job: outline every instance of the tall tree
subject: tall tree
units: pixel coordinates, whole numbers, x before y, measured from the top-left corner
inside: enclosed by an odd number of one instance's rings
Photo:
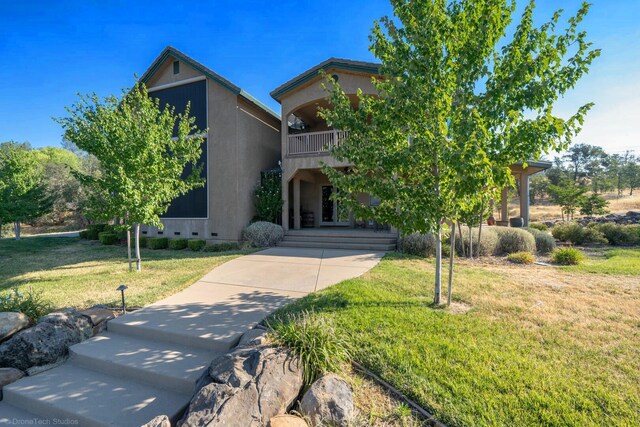
[[[581,178],[588,176],[596,170],[600,168],[602,159],[606,157],[606,154],[601,147],[587,144],[577,144],[570,147],[567,152],[563,157],[570,165],[573,175],[573,179],[576,183]]]
[[[14,224],[15,237],[18,241],[21,236],[21,223],[38,218],[51,211],[53,200],[46,186],[42,183],[43,177],[42,168],[34,153],[27,144],[20,144],[13,142],[0,143],[0,223],[10,222]]]
[[[194,126],[195,119],[189,116],[189,105],[184,114],[176,114],[174,108],[168,106],[161,108],[159,101],[150,97],[144,85],[138,83],[130,90],[125,90],[122,97],[111,96],[101,99],[96,95],[80,96],[79,102],[67,109],[69,117],[55,119],[64,128],[64,139],[100,161],[101,172],[98,176],[79,172],[75,174],[81,183],[92,189],[87,206],[91,216],[105,220],[116,217],[124,219],[128,237],[133,226],[135,237],[136,270],[141,271],[139,239],[141,224],[162,228],[161,215],[166,212],[172,200],[190,190],[205,185],[201,175],[202,165],[197,164],[202,152],[203,133]],[[184,173],[188,165],[191,173]]]
[[[358,109],[352,108],[352,102],[333,79],[327,78],[332,108],[320,112],[331,126],[349,131],[348,139],[333,149],[333,156],[355,164],[347,173],[327,167],[322,168],[335,185],[343,190],[337,197],[358,215],[389,223],[405,233],[433,233],[436,237],[436,264],[434,302],[439,305],[441,294],[441,235],[447,220],[456,220],[463,209],[483,192],[492,191],[513,183],[508,165],[538,158],[545,151],[565,149],[580,127],[590,104],[581,107],[575,115],[565,120],[552,114],[553,103],[578,81],[599,54],[586,40],[586,33],[577,29],[588,9],[585,3],[563,31],[555,32],[562,13],[557,12],[550,21],[537,28],[533,23],[534,1],[527,6],[511,40],[499,48],[515,8],[515,2],[502,0],[391,0],[396,20],[386,17],[375,23],[371,39],[371,50],[381,62],[382,78],[372,79],[379,96],[358,93]],[[362,206],[353,195],[361,192],[368,192],[382,201],[377,207]]]

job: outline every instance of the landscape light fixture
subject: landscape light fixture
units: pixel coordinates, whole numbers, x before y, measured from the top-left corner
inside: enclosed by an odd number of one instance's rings
[[[122,306],[122,313],[125,314],[126,312],[126,308],[124,292],[124,291],[129,288],[124,284],[121,284],[116,290],[121,292]]]

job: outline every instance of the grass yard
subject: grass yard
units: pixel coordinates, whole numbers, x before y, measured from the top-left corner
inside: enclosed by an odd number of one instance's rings
[[[533,425],[576,426],[640,426],[640,249],[614,250],[592,258],[585,266],[564,268],[461,261],[456,273],[454,292],[455,310],[433,308],[433,262],[390,253],[377,267],[361,278],[350,280],[309,296],[288,307],[286,311],[310,310],[314,315],[327,317],[336,326],[338,333],[348,337],[355,359],[434,413],[439,420],[450,426],[529,426]],[[620,262],[625,267],[609,271]]]
[[[23,291],[31,287],[57,308],[73,306],[83,308],[98,304],[120,306],[120,293],[115,290],[123,282],[130,288],[126,291],[127,304],[131,306],[141,306],[158,300],[187,287],[216,266],[246,252],[218,253],[142,249],[142,273],[129,273],[125,246],[104,246],[97,242],[82,241],[74,238],[34,238],[18,240],[0,239],[0,295],[16,287]]]

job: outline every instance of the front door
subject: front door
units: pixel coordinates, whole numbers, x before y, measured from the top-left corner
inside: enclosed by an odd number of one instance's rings
[[[326,185],[322,186],[321,197],[321,220],[320,224],[326,226],[347,226],[350,224],[349,217],[349,210],[338,201],[334,201],[331,196],[337,191],[340,191],[331,185]]]

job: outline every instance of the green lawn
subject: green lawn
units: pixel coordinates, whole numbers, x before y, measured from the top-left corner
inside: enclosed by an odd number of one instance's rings
[[[126,291],[128,305],[141,306],[170,295],[190,285],[214,267],[241,254],[241,252],[231,253],[209,253],[201,252],[142,249],[143,269],[142,273],[129,273],[125,246],[104,246],[96,242],[90,242],[72,238],[25,238],[20,241],[0,239],[0,295],[17,286],[23,291],[31,287],[57,308],[73,306],[83,308],[98,304],[120,306],[120,293],[115,290],[123,282],[130,288]]]
[[[583,264],[576,266],[572,266],[562,267],[567,271],[593,273],[612,275],[632,275],[636,276],[640,275],[640,250],[636,249],[627,249],[619,248],[613,249],[609,248],[594,252]]]
[[[313,315],[325,316],[335,323],[338,333],[348,337],[356,360],[388,381],[436,415],[437,419],[451,426],[530,426],[534,425],[573,426],[640,426],[640,277],[594,274],[587,268],[565,271],[554,267],[464,263],[457,269],[454,292],[458,313],[472,307],[462,314],[432,307],[433,262],[390,254],[371,272],[360,278],[347,281],[305,298],[288,307],[287,311],[313,310]],[[589,262],[605,271],[612,257],[621,256],[640,269],[639,249],[612,252],[610,258]]]

